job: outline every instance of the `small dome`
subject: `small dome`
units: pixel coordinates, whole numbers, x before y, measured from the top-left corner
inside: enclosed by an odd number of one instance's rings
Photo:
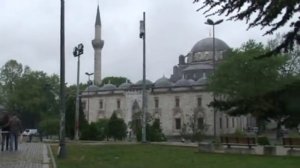
[[[188,80],[190,84],[191,85],[195,85],[196,83],[197,82],[192,79],[188,79]]]
[[[172,82],[170,82],[170,80],[164,76],[163,77],[157,80],[154,85],[156,87],[168,87],[172,86]]]
[[[204,85],[207,84],[207,78],[205,73],[204,72],[203,76],[196,81],[196,84],[200,85]]]
[[[213,51],[213,38],[207,38],[203,39],[197,42],[193,47],[191,51],[193,53],[195,53],[207,51]],[[217,38],[215,38],[215,50],[218,51],[224,51],[230,48],[229,47],[224,41],[223,41]]]
[[[136,82],[136,85],[142,85],[143,84],[143,80],[138,80],[140,81]],[[145,83],[146,81],[146,85],[151,85],[152,83],[150,80],[146,79]]]
[[[174,87],[175,86],[190,86],[191,85],[190,81],[183,78],[179,80],[175,83]]]
[[[88,86],[85,90],[86,91],[92,91],[90,92],[94,91],[98,91],[100,88],[98,86],[94,85],[92,85]]]
[[[106,84],[99,89],[101,90],[114,90],[118,88],[114,85],[109,83],[107,84]]]
[[[126,81],[126,82],[121,84],[118,88],[121,89],[126,89],[130,87],[132,85]]]

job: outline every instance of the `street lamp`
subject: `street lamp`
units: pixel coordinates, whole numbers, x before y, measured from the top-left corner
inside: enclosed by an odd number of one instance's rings
[[[89,87],[91,85],[94,83],[90,80],[90,76],[94,74],[95,73],[89,73],[87,72],[85,73],[88,77],[88,83],[87,81]],[[88,100],[87,105],[88,103],[87,108],[88,106],[87,114],[87,118],[89,122],[89,88],[88,90]]]
[[[59,149],[58,156],[61,160],[62,159],[66,158],[67,152],[66,153],[65,136],[65,31],[64,12],[65,14],[64,7],[64,0],[61,0],[60,22],[60,132]]]
[[[79,140],[79,102],[80,104],[79,95],[79,80],[80,64],[80,55],[84,54],[83,53],[83,49],[84,47],[82,43],[81,43],[76,47],[74,48],[73,53],[74,57],[77,57],[78,58],[77,65],[77,84],[76,99],[76,103],[75,120],[75,127],[74,138],[75,140]]]
[[[88,72],[84,73],[88,76],[88,86],[92,85],[94,83],[90,80],[90,76],[94,74],[95,73],[89,73]]]
[[[213,20],[209,19],[208,18],[206,23],[205,21],[205,24],[210,25],[213,27],[213,59],[212,57],[213,61],[212,59],[213,67],[213,74],[215,74],[215,65],[216,67],[215,62],[215,25],[217,25],[223,22],[223,20],[222,19],[215,22]],[[214,137],[216,140],[216,110],[217,109],[213,108],[213,112],[214,124]],[[215,102],[215,95],[213,92],[213,99]]]

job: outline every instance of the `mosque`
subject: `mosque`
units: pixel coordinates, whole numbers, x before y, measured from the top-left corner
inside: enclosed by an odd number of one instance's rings
[[[246,116],[235,117],[229,116],[222,112],[216,112],[214,116],[214,110],[207,105],[213,100],[213,94],[206,89],[207,85],[207,77],[213,73],[213,38],[204,38],[197,42],[186,55],[180,55],[178,59],[178,65],[173,66],[173,74],[168,78],[164,76],[153,82],[146,79],[146,90],[147,118],[153,120],[159,120],[163,133],[167,136],[176,136],[181,135],[183,130],[191,133],[191,121],[198,128],[206,128],[202,130],[208,135],[214,135],[214,131],[218,134],[233,133],[237,130],[242,130],[250,125],[250,118]],[[104,42],[101,37],[101,24],[99,7],[98,5],[95,26],[95,37],[92,43],[95,51],[94,74],[94,85],[90,85],[85,91],[81,92],[81,101],[86,118],[90,122],[94,122],[100,119],[105,118],[109,119],[114,112],[129,125],[134,118],[142,109],[142,80],[132,84],[127,82],[123,83],[118,87],[109,83],[99,87],[101,83],[101,51],[104,45]],[[230,47],[225,42],[215,37],[215,63],[216,67],[223,59],[226,59],[226,53]]]

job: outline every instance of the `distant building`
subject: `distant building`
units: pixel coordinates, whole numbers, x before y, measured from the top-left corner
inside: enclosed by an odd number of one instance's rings
[[[214,129],[214,122],[213,109],[207,105],[213,100],[212,93],[206,90],[207,82],[207,77],[213,73],[213,66],[212,62],[213,56],[213,38],[205,38],[196,43],[188,54],[179,56],[179,63],[173,67],[173,73],[170,78],[164,76],[154,82],[147,80],[147,118],[156,119],[160,121],[161,127],[164,134],[168,136],[176,136],[181,134],[184,129],[191,133],[191,129],[188,125],[192,122],[199,128],[204,126],[206,135],[213,135]],[[102,118],[110,118],[114,112],[129,125],[142,110],[142,79],[134,84],[124,83],[117,87],[111,83],[105,84],[101,87],[94,85],[89,86],[86,90],[81,93],[81,99],[85,115],[89,122],[94,122]],[[217,134],[228,133],[233,133],[239,129],[244,129],[248,126],[249,118],[245,116],[237,117],[231,117],[222,112],[217,112],[216,119],[216,128]],[[215,43],[216,55],[215,53],[216,65],[225,57],[229,48],[227,44],[221,40],[216,38]]]

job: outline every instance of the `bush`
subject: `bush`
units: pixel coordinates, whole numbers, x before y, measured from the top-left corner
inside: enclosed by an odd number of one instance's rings
[[[93,122],[89,124],[84,126],[81,131],[81,134],[80,139],[85,140],[104,140],[108,135],[107,130],[108,120],[106,119],[101,119],[96,122]]]
[[[127,126],[123,119],[119,119],[116,114],[115,112],[114,112],[111,117],[109,121],[108,122],[108,136],[114,138],[114,140],[121,140],[126,137]]]
[[[257,143],[260,145],[270,145],[269,139],[265,136],[261,136],[257,138]]]
[[[148,141],[157,142],[166,141],[166,138],[164,134],[163,134],[161,129],[160,126],[159,120],[155,120],[152,125],[147,124],[146,127],[146,140]],[[138,126],[136,135],[137,137],[137,141],[141,141],[142,139],[142,129],[143,128],[139,127]]]

